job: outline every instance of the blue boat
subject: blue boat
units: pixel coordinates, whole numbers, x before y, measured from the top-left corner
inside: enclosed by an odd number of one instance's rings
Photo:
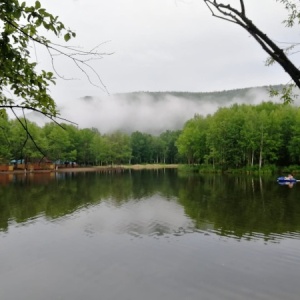
[[[278,177],[277,180],[277,182],[297,182],[298,180],[294,178],[292,178],[281,176],[283,177]]]

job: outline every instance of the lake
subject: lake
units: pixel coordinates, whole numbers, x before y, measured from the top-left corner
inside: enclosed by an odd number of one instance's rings
[[[279,185],[274,177],[231,176],[213,175],[205,176],[181,174],[174,170],[141,170],[116,174],[86,173],[54,173],[18,175],[0,174],[0,300],[7,300],[100,300],[183,300],[228,300],[300,300],[300,182],[292,186]]]

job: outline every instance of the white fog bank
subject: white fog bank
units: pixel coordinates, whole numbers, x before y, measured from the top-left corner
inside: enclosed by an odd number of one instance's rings
[[[210,93],[178,93],[172,92],[150,93],[142,92],[123,94],[116,94],[108,96],[87,96],[83,98],[76,99],[71,103],[65,103],[59,107],[61,117],[77,123],[80,128],[96,128],[102,133],[107,133],[119,130],[127,132],[139,131],[154,134],[158,134],[166,130],[174,130],[181,129],[186,121],[192,118],[196,113],[204,116],[215,113],[221,107],[228,107],[236,103],[254,104],[258,104],[264,101],[268,101],[279,102],[279,99],[270,99],[268,88],[262,87],[239,90]],[[29,118],[40,125],[41,121],[39,116],[34,115]]]

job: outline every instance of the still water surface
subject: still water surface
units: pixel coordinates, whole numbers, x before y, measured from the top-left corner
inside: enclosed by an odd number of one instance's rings
[[[300,298],[300,183],[292,187],[279,185],[271,178],[216,176],[190,176],[177,174],[176,170],[138,171],[119,174],[82,173],[19,175],[0,175],[0,300],[7,300],[81,300],[85,299],[124,300],[180,300],[185,299],[194,300],[245,300],[295,300]]]

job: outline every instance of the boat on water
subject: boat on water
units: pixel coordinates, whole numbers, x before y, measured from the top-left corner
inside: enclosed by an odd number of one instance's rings
[[[288,177],[282,176],[283,177],[279,177],[277,178],[277,182],[297,182],[298,180],[292,177]]]

